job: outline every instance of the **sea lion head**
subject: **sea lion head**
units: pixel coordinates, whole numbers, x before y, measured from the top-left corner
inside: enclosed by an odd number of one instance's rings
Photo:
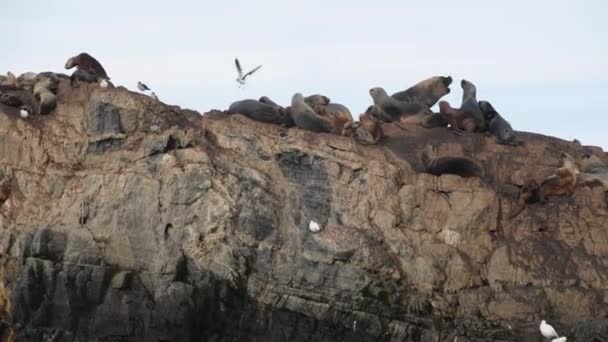
[[[471,82],[464,79],[461,82],[461,86],[465,94],[474,95],[476,94],[476,86],[472,83]]]
[[[433,96],[438,99],[450,93],[450,86],[453,80],[451,76],[436,76],[431,78],[428,84],[431,88],[430,91]]]
[[[76,66],[76,64],[75,57],[72,57],[68,59],[65,64],[65,69],[70,69]]]
[[[295,93],[292,97],[291,105],[293,108],[295,104],[296,105],[304,103],[304,98],[302,94],[300,93]]]
[[[305,102],[311,106],[311,107],[319,105],[326,105],[330,103],[330,99],[326,96],[318,94],[308,96],[304,98]]]
[[[382,114],[382,110],[379,106],[375,105],[371,105],[366,109],[365,113],[361,115],[359,120],[361,121],[364,116],[366,116],[366,118],[373,118],[377,120],[381,120],[383,115]]]
[[[493,107],[490,102],[481,100],[483,101],[478,102],[479,107],[482,112],[484,116],[484,119],[488,122],[493,119],[496,115],[497,113],[495,109]]]
[[[561,155],[563,166],[574,171],[575,175],[579,173],[579,168],[574,157],[569,154],[565,152],[562,152]]]
[[[385,90],[381,87],[374,87],[369,90],[369,92],[374,101],[380,100],[384,98],[388,97],[388,95]]]

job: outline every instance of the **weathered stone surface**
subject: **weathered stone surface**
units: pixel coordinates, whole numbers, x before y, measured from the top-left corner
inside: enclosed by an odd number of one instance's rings
[[[517,218],[508,219],[519,186],[530,176],[540,180],[557,168],[562,150],[580,158],[584,152],[580,146],[549,137],[522,132],[523,147],[497,145],[493,138],[478,134],[457,136],[442,128],[400,130],[385,124],[386,140],[375,146],[362,146],[347,138],[283,128],[213,111],[203,116],[119,88],[103,90],[86,83],[75,89],[61,81],[58,107],[51,115],[20,120],[15,112],[0,106],[0,173],[14,179],[15,188],[0,217],[0,333],[6,340],[23,341],[293,341],[539,341],[538,322],[544,318],[572,341],[608,340],[608,201],[600,188],[580,187],[572,197],[553,198],[546,204],[530,204]],[[487,171],[483,179],[421,174],[420,152],[427,143],[438,145],[439,155],[463,155],[479,160]],[[311,219],[325,227],[317,234],[307,230]]]

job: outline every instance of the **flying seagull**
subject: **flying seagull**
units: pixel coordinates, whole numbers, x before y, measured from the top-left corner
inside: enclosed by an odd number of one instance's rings
[[[150,90],[150,88],[146,85],[140,81],[138,81],[137,86],[140,91],[143,92]]]
[[[263,66],[261,65],[260,65],[255,68],[244,74],[243,73],[240,63],[238,59],[239,58],[235,58],[235,62],[238,74],[238,78],[235,80],[240,84],[239,87],[244,86],[246,83],[245,78],[246,80],[247,76],[251,75]]]

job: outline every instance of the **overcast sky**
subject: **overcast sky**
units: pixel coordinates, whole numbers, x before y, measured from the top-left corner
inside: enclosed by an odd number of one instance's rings
[[[5,0],[0,11],[0,28],[3,33],[0,55],[0,72],[48,71],[65,72],[63,66],[67,58],[83,51],[89,52],[101,62],[115,84],[135,89],[138,79],[147,83],[164,102],[204,112],[210,109],[226,109],[232,101],[265,95],[286,106],[294,92],[321,93],[349,107],[356,117],[372,103],[368,91],[373,86],[383,86],[389,94],[406,88],[425,78],[436,75],[450,75],[455,79],[451,94],[444,98],[457,107],[461,99],[460,79],[465,78],[477,85],[479,99],[489,100],[511,123],[516,130],[537,132],[608,148],[608,112],[604,106],[608,95],[608,2],[603,0],[559,1],[389,1],[326,0],[322,1],[144,1],[108,0],[91,2],[66,0],[45,1]],[[263,64],[259,72],[253,75],[244,90],[237,87],[233,58],[238,56],[245,70]]]

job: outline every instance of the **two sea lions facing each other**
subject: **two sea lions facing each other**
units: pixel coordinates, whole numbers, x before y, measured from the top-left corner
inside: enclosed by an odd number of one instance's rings
[[[581,173],[574,157],[564,152],[561,154],[562,166],[556,169],[554,173],[544,178],[540,185],[533,179],[528,179],[520,190],[517,203],[515,208],[509,217],[514,218],[524,209],[525,205],[538,202],[545,203],[548,197],[567,195],[572,195],[578,183],[578,175]]]
[[[428,144],[422,151],[421,159],[425,172],[438,176],[445,174],[451,174],[458,175],[462,177],[483,177],[484,173],[484,170],[480,163],[470,158],[464,157],[455,157],[449,156],[441,157],[437,157],[437,153],[436,148]]]

